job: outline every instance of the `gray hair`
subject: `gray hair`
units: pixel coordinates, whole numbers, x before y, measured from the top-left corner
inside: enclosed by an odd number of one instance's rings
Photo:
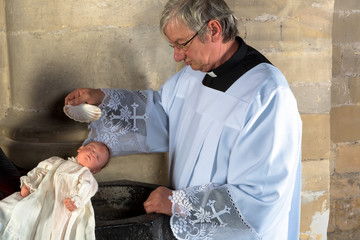
[[[200,30],[203,25],[209,21],[214,19],[219,21],[221,25],[222,29],[223,42],[225,43],[233,39],[237,36],[239,32],[237,28],[237,20],[233,13],[228,6],[224,0],[169,0],[165,6],[161,16],[160,23],[160,30],[163,35],[166,36],[165,32],[165,28],[170,20],[179,20],[183,22],[188,28],[194,30],[195,32]],[[208,32],[204,31],[199,32],[199,36],[202,41],[204,40],[204,35]]]

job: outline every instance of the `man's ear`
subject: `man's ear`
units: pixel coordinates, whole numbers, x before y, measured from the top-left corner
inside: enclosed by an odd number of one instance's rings
[[[212,41],[215,41],[222,40],[222,28],[220,22],[217,20],[210,20],[208,24]]]

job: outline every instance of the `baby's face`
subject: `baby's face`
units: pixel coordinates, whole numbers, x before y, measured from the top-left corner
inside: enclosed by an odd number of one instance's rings
[[[95,142],[93,142],[83,146],[82,146],[78,149],[78,153],[77,158],[78,163],[89,168],[92,173],[96,173],[100,171],[102,168],[107,162],[109,158],[109,154],[107,148],[103,144]]]

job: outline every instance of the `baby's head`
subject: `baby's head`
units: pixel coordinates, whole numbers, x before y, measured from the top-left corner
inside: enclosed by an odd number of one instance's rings
[[[88,167],[93,174],[100,172],[101,169],[106,166],[108,162],[110,157],[110,153],[108,147],[104,144],[100,142],[91,142],[84,146],[82,146],[76,151],[78,151],[77,160],[80,165]]]

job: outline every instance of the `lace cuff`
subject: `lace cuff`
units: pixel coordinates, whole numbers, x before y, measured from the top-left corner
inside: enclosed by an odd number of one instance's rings
[[[89,126],[90,131],[89,136],[85,141],[84,144],[94,141],[104,142],[110,150],[112,156],[117,155],[124,155],[132,153],[147,152],[146,137],[147,135],[146,120],[148,118],[147,113],[149,107],[148,98],[152,91],[131,91],[119,89],[101,89],[105,94],[103,101],[99,106],[102,111],[102,117],[96,121],[92,122]]]
[[[31,179],[27,176],[23,176],[21,177],[20,178],[20,190],[24,185],[28,186],[30,194],[31,193],[32,193],[36,190],[39,183],[37,183],[33,184],[30,180]]]
[[[79,207],[81,204],[81,200],[79,196],[76,195],[74,196],[69,197],[72,202],[74,203],[77,208],[79,208]]]
[[[213,184],[199,186],[182,190],[173,191],[172,197],[169,197],[173,204],[172,209],[173,215],[170,220],[171,228],[177,239],[235,239],[239,239],[240,235],[242,240],[255,240],[260,239],[251,226],[245,222],[231,197],[228,189],[223,186],[217,186]]]

